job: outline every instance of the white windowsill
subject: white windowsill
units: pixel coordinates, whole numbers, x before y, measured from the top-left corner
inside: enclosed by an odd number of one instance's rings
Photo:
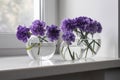
[[[11,80],[16,79],[20,79],[31,78],[40,77],[56,75],[64,74],[69,73],[80,72],[96,70],[112,68],[115,68],[120,67],[120,59],[118,58],[99,58],[89,59],[91,58],[87,59],[82,59],[79,61],[65,61],[60,58],[60,56],[56,55],[50,60],[48,61],[38,61],[40,62],[35,61],[31,61],[28,56],[12,57],[1,57],[0,60],[0,79],[4,80],[11,79]],[[5,77],[6,76],[8,77]]]

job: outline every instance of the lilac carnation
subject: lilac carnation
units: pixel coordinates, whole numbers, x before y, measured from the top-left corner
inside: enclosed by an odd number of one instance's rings
[[[63,20],[61,28],[63,32],[69,31],[73,31],[76,27],[76,24],[74,19],[66,19],[64,20]]]
[[[44,30],[45,26],[45,22],[38,20],[34,20],[36,21],[32,22],[32,25],[30,27],[32,34],[38,36],[44,36],[45,32],[45,28]]]
[[[102,28],[100,23],[96,21],[91,21],[90,23],[86,28],[86,32],[93,34],[98,32],[99,34],[102,30]]]
[[[89,26],[89,25],[92,20],[91,18],[83,17],[79,17],[75,19],[76,25],[81,31],[86,31],[86,27]]]
[[[79,17],[75,19],[76,25],[81,31],[86,32],[93,34],[97,32],[100,33],[102,31],[102,27],[100,23],[96,21],[91,19],[92,18],[84,17]]]
[[[18,40],[21,40],[26,43],[28,39],[29,37],[30,39],[30,34],[29,30],[31,29],[27,28],[25,27],[27,26],[23,26],[19,25],[17,29],[17,33],[16,36]]]
[[[91,21],[90,23],[86,28],[86,32],[93,34],[97,32],[98,28],[96,23],[98,22],[94,21]]]
[[[47,37],[51,40],[50,41],[58,40],[60,33],[60,31],[57,26],[53,25],[49,26],[47,26],[47,34],[46,32]]]
[[[71,32],[67,32],[63,34],[62,37],[65,42],[67,42],[67,44],[71,45],[73,41],[74,43],[75,39],[75,35]]]
[[[98,26],[97,32],[100,33],[102,32],[102,27],[100,23],[98,21],[97,24],[97,28]]]

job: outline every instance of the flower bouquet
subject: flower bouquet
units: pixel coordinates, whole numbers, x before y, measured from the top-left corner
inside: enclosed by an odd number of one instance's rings
[[[25,44],[26,42],[26,48],[27,52],[31,59],[33,59],[38,60],[38,59],[42,60],[46,60],[51,58],[55,52],[56,46],[55,48],[56,42],[55,44],[56,40],[60,39],[59,38],[60,33],[60,29],[56,26],[54,25],[48,26],[46,26],[45,22],[39,20],[35,20],[35,22],[34,20],[28,29],[26,26],[23,26],[19,25],[17,29],[17,34],[16,32],[17,39],[23,41]]]
[[[61,27],[63,33],[62,37],[63,41],[61,45],[61,55],[62,55],[64,59],[68,60],[72,60],[79,59],[84,57],[85,58],[89,56],[93,56],[93,55],[97,54],[98,51],[101,46],[101,39],[95,39],[94,36],[96,33],[101,33],[102,29],[102,27],[100,23],[95,20],[92,19],[87,17],[78,17],[74,19],[67,19],[63,20]]]

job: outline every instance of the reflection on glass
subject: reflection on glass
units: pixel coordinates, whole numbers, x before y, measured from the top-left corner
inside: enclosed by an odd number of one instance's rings
[[[33,17],[34,10],[33,7],[34,7],[33,4],[33,0],[0,0],[0,32],[15,32],[16,30],[16,26],[17,28],[18,24],[30,25],[32,21]]]
[[[46,66],[50,66],[54,64],[49,60],[39,61],[41,60],[33,60],[29,62],[31,63],[28,64],[29,67],[33,67],[42,66],[40,67],[44,66],[42,67]]]

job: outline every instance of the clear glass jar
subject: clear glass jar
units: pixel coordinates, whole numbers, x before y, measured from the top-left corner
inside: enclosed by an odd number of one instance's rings
[[[99,50],[101,46],[101,39],[76,39],[78,40],[74,40],[76,41],[72,43],[72,45],[65,44],[67,43],[63,41],[61,44],[60,51],[61,56],[66,60],[78,60],[82,58],[85,58],[92,57],[97,54],[97,53]]]
[[[82,58],[89,58],[95,56],[98,52],[101,46],[101,39],[80,39],[79,41],[78,39],[78,44],[77,44],[80,48],[80,53],[82,54]]]
[[[27,53],[30,58],[34,60],[40,60],[38,59],[43,60],[49,60],[51,57],[52,59],[52,57],[54,54],[56,49],[56,45],[55,42],[50,42],[40,41],[39,37],[35,36],[31,36],[26,45],[26,47]]]
[[[80,53],[80,49],[79,51],[80,47],[78,46],[77,45],[77,41],[76,41],[70,45],[67,44],[67,43],[63,41],[61,44],[60,49],[60,54],[63,58],[65,60],[78,60],[82,57]]]

